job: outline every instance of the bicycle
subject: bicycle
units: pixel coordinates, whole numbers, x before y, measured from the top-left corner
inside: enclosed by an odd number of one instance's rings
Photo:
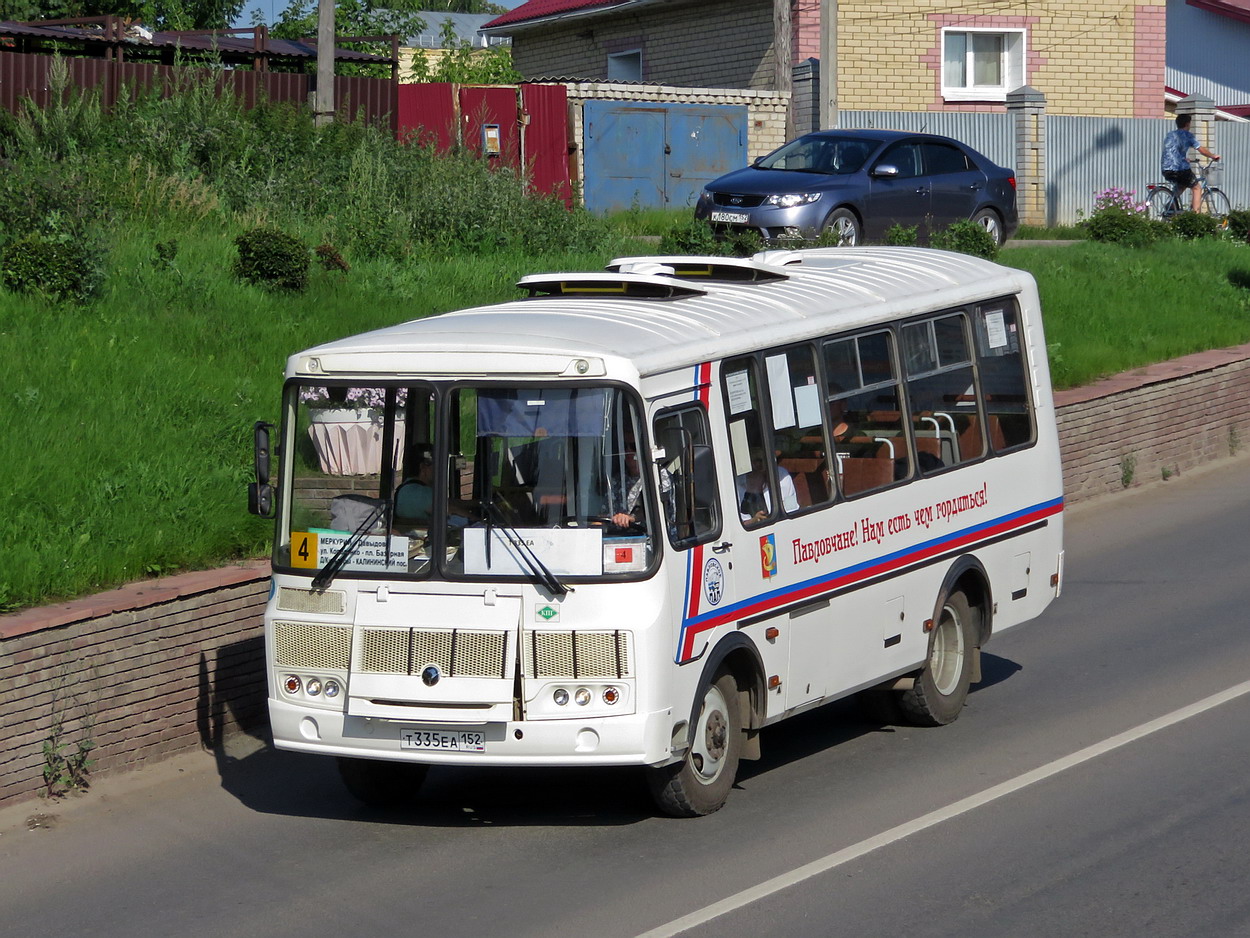
[[[1218,219],[1225,220],[1231,209],[1229,200],[1219,185],[1223,167],[1219,161],[1209,160],[1205,163],[1195,161],[1194,172],[1202,189],[1199,211]],[[1192,203],[1188,189],[1179,191],[1169,182],[1147,185],[1148,196],[1147,201],[1149,217],[1153,220],[1165,221],[1182,212],[1190,210]]]

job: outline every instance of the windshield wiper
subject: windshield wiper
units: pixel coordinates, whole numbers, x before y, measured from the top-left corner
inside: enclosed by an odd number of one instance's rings
[[[311,582],[313,589],[324,590],[346,563],[367,532],[389,507],[389,499],[382,499],[378,505],[316,575]]]
[[[492,496],[491,500],[482,500],[481,505],[486,525],[486,563],[490,566],[492,534],[492,522],[499,526],[533,576],[553,594],[561,596],[574,591],[573,587],[563,584],[543,562],[523,538],[505,519],[502,512],[495,503]]]

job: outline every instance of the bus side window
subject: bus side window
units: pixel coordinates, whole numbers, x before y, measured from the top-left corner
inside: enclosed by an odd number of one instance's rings
[[[826,406],[834,452],[830,468],[845,496],[853,496],[887,486],[911,476],[912,460],[902,410],[902,401],[891,332],[879,331],[850,338],[828,341],[823,346],[826,380]]]
[[[656,418],[653,427],[655,439],[666,453],[658,469],[660,497],[670,541],[675,548],[682,549],[715,538],[721,530],[720,511],[715,468],[706,413],[700,405],[689,405],[661,412]]]
[[[833,495],[828,475],[823,469],[828,448],[825,438],[821,387],[818,379],[813,348],[803,344],[765,357],[772,421],[773,436],[779,484],[788,476],[794,491],[794,501],[799,511],[827,503]],[[784,506],[791,514],[796,508]]]
[[[726,362],[723,373],[731,458],[735,482],[735,496],[740,520],[747,528],[759,525],[776,516],[780,501],[788,511],[798,511],[798,506],[792,480],[787,473],[781,473],[766,443],[764,422],[761,411],[757,363],[752,357]],[[773,494],[780,491],[779,501]]]
[[[964,313],[955,313],[904,325],[901,331],[908,382],[912,427],[915,436],[921,472],[928,473],[943,470],[986,455],[985,423],[980,413],[978,389],[971,358]]]
[[[1035,428],[1024,359],[1018,309],[1012,301],[1005,300],[979,306],[974,319],[976,336],[977,357],[991,446],[995,452],[1029,444],[1035,439]]]

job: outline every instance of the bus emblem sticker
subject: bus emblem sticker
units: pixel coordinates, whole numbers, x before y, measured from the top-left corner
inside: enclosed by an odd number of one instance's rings
[[[770,578],[776,575],[778,570],[774,534],[769,534],[760,537],[761,574],[765,579]]]
[[[538,604],[535,608],[535,621],[559,622],[560,618],[560,612],[558,608],[548,604]]]
[[[712,558],[705,563],[703,582],[705,595],[710,605],[718,605],[723,596],[724,572],[719,560]]]

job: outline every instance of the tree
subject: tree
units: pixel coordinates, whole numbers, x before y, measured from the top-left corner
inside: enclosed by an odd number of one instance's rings
[[[155,29],[227,29],[244,8],[246,0],[0,0],[0,19],[27,20],[68,18],[113,15],[141,23]]]
[[[444,20],[441,29],[442,51],[415,50],[410,74],[416,82],[449,82],[465,84],[513,84],[523,80],[523,76],[513,67],[510,48],[506,46],[474,47],[468,40],[458,40],[450,20]]]
[[[423,0],[389,0],[385,7],[366,0],[335,0],[335,31],[337,36],[365,36],[398,35],[402,40],[423,30],[426,23],[417,12],[425,7]],[[286,39],[297,39],[317,36],[317,0],[292,0],[269,30],[272,37]],[[344,46],[375,54],[390,55],[390,45],[362,43],[345,43]],[[342,74],[349,73],[383,75],[383,71],[377,67],[341,65],[336,69]],[[383,76],[390,77],[388,67]]]

